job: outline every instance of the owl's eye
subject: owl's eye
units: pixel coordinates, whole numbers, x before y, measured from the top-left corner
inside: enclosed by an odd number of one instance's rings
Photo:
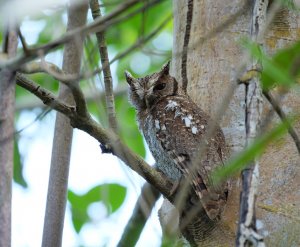
[[[166,87],[166,83],[161,83],[157,84],[154,88],[154,91],[158,90],[162,90]]]

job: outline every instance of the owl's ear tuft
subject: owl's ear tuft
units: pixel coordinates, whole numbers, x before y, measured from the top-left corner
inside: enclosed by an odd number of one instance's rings
[[[136,79],[127,71],[125,71],[125,76],[127,83],[131,86],[134,84]]]
[[[165,64],[164,64],[160,72],[161,75],[169,75],[170,63],[170,61],[169,61]]]

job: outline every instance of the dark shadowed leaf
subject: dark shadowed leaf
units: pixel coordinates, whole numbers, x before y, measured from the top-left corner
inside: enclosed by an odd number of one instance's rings
[[[14,182],[15,182],[25,188],[29,187],[26,181],[23,176],[23,161],[21,155],[19,151],[17,139],[15,139],[14,144],[14,163],[13,176]]]

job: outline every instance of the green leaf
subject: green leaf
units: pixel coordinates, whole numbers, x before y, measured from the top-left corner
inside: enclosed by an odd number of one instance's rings
[[[226,164],[219,169],[217,169],[212,173],[212,177],[214,181],[214,183],[218,183],[222,180],[239,172],[244,168],[255,158],[260,156],[269,144],[284,135],[287,131],[288,125],[293,123],[290,119],[289,122],[285,121],[280,123],[279,125],[275,127],[270,131],[259,138],[250,145],[241,153],[235,157]]]
[[[88,214],[88,207],[93,203],[98,202],[102,202],[105,206],[107,208],[108,214],[112,214],[123,204],[126,194],[126,188],[118,184],[103,184],[95,187],[91,189],[84,195],[79,195],[70,190],[68,192],[68,199],[71,205],[72,219],[74,227],[77,233],[79,233],[83,225],[91,221],[90,217]]]
[[[243,43],[244,47],[248,49],[253,57],[258,60],[261,61],[263,69],[261,75],[261,81],[263,89],[268,90],[275,85],[280,85],[286,87],[290,87],[294,85],[296,80],[300,73],[299,67],[300,61],[300,42],[296,43],[290,47],[280,50],[271,58],[269,57],[260,49],[259,45],[248,40],[244,40]]]
[[[21,156],[19,150],[17,139],[15,139],[14,144],[14,163],[13,176],[14,182],[15,182],[20,185],[24,188],[27,188],[28,186],[28,185],[23,175],[23,161]]]
[[[138,154],[143,157],[145,157],[145,149],[142,135],[141,134],[138,129],[136,119],[135,111],[133,107],[129,104],[127,97],[121,96],[117,97],[116,98],[116,110],[120,133],[121,140],[125,142],[132,150]]]

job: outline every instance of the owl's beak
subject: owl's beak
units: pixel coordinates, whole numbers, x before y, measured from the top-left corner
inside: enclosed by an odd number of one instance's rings
[[[153,106],[156,96],[151,93],[149,93],[146,97],[146,104],[147,108],[151,108]]]

